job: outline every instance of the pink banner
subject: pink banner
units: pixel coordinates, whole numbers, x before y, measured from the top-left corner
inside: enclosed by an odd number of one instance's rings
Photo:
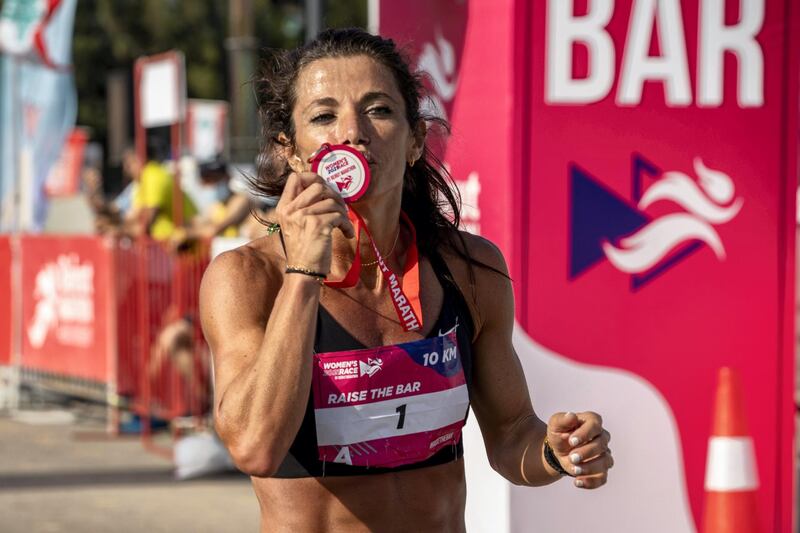
[[[108,380],[108,330],[111,310],[108,305],[111,269],[111,252],[101,239],[93,237],[30,237],[21,239],[23,273],[22,286],[23,321],[22,367],[68,376],[104,382]]]
[[[717,371],[727,365],[743,372],[746,413],[755,442],[762,530],[786,531],[790,528],[793,454],[791,314],[785,304],[793,299],[795,158],[797,105],[797,70],[786,28],[798,26],[797,10],[790,14],[789,3],[691,1],[659,3],[617,2],[613,9],[582,2],[534,3],[528,45],[531,49],[530,150],[527,229],[530,248],[524,271],[527,297],[520,309],[525,330],[541,344],[582,363],[620,368],[640,376],[666,398],[678,426],[689,500],[697,524],[702,513],[706,456]]]
[[[454,127],[445,157],[478,219],[475,229],[500,245],[509,261],[518,297],[516,347],[525,370],[537,412],[545,417],[555,410],[598,410],[615,436],[612,446],[618,459],[608,486],[588,497],[563,482],[542,490],[511,488],[509,527],[522,530],[530,523],[547,532],[564,525],[548,521],[569,512],[575,530],[592,527],[594,531],[695,531],[703,515],[705,472],[717,371],[727,365],[742,372],[746,414],[754,441],[758,513],[763,531],[791,530],[793,455],[793,344],[798,34],[800,9],[790,1],[626,0],[443,1],[433,2],[381,2],[381,32],[404,43],[410,40],[418,65],[449,84],[435,89]]]

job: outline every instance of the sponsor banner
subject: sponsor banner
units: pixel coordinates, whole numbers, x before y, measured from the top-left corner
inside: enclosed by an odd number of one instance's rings
[[[532,522],[545,531],[563,529],[562,516],[571,516],[572,529],[591,528],[599,532],[695,531],[702,516],[705,468],[716,375],[720,366],[734,366],[742,372],[746,408],[756,455],[761,529],[788,532],[791,520],[793,411],[792,407],[795,209],[798,34],[787,29],[800,26],[800,11],[793,2],[697,0],[536,0],[508,2],[441,0],[437,2],[381,2],[380,32],[410,46],[418,65],[435,64],[433,79],[452,69],[456,90],[444,108],[454,129],[443,153],[467,201],[477,198],[477,228],[501,247],[509,263],[517,297],[516,346],[540,417],[560,410],[598,410],[615,437],[612,446],[619,458],[607,486],[588,497],[564,481],[540,490],[510,487],[509,515],[497,514],[506,528],[523,530]],[[446,27],[438,26],[437,12],[454,12]],[[451,42],[453,62],[445,50],[442,41]]]
[[[13,301],[11,289],[12,285],[12,261],[10,239],[8,235],[0,235],[0,295],[4,295],[0,300],[0,365],[10,365],[12,361],[13,339],[12,341],[13,323],[12,313],[13,307]]]
[[[22,367],[68,376],[105,382],[108,377],[107,362],[109,314],[108,301],[110,286],[111,252],[101,239],[91,237],[79,238],[53,237],[21,237],[21,248],[23,272],[22,283],[22,308],[23,318]]]

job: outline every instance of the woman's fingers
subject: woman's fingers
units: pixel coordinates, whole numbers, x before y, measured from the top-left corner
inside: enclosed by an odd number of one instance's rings
[[[340,204],[343,209],[346,209],[346,205],[339,195],[332,190],[321,181],[311,183],[290,202],[289,206],[295,209],[299,209],[323,200],[331,199]]]
[[[282,193],[279,200],[278,205],[290,203],[295,197],[303,191],[305,187],[303,185],[301,179],[298,174],[293,172],[289,174]]]
[[[577,465],[590,460],[607,452],[610,439],[610,435],[608,431],[603,430],[600,435],[583,445],[575,447],[569,452],[569,458],[571,463]]]
[[[607,472],[605,472],[584,476],[580,476],[574,479],[573,483],[577,487],[585,489],[592,489],[599,488],[607,482],[608,477]]]
[[[579,488],[592,489],[600,487],[606,483],[608,479],[608,470],[613,467],[614,463],[613,457],[609,449],[603,454],[589,461],[580,465],[576,465],[575,469],[579,469],[574,481],[575,486]]]
[[[335,211],[321,214],[316,216],[322,223],[330,225],[330,229],[338,228],[343,232],[346,238],[351,238],[355,236],[355,232],[352,223],[345,212],[340,212],[337,210]]]
[[[591,459],[575,464],[567,469],[572,475],[577,477],[598,474],[607,472],[613,465],[613,459],[609,450],[608,451]]]
[[[347,217],[347,206],[340,196],[327,186],[317,174],[311,173],[292,173],[287,180],[286,188],[277,207],[277,213],[283,227],[294,225],[305,226],[307,222],[302,218],[308,216],[315,216],[323,213],[338,212]],[[348,238],[354,236],[354,231],[352,223],[339,225]]]
[[[347,216],[347,209],[334,199],[332,198],[329,198],[320,200],[309,205],[296,210],[297,215],[308,216],[335,212],[340,213],[345,216]]]

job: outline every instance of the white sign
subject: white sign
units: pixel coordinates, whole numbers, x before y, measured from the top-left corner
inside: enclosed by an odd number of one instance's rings
[[[186,100],[184,57],[181,53],[172,52],[159,59],[144,59],[141,64],[141,77],[139,81],[140,108],[141,110],[140,119],[142,127],[147,128],[165,126],[182,122],[185,114]]]
[[[190,153],[200,162],[209,161],[225,151],[227,131],[228,103],[223,101],[191,99],[188,104],[187,137]]]

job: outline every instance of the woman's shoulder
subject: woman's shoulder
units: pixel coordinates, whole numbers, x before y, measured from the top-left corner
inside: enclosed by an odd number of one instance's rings
[[[441,256],[445,261],[470,310],[475,328],[475,337],[481,333],[488,317],[495,315],[499,310],[495,308],[506,304],[503,297],[512,295],[506,262],[500,249],[492,242],[484,237],[459,230],[452,230],[446,237],[445,244],[441,249]]]
[[[262,299],[271,292],[277,293],[282,277],[283,252],[278,235],[272,235],[259,238],[236,248],[223,252],[214,258],[204,274],[201,286],[201,297],[210,292],[229,292],[238,297]]]
[[[508,271],[505,259],[499,247],[487,238],[466,231],[453,229],[446,234],[445,245],[442,250],[448,265],[453,264],[466,268],[470,266],[485,270],[508,277]]]

